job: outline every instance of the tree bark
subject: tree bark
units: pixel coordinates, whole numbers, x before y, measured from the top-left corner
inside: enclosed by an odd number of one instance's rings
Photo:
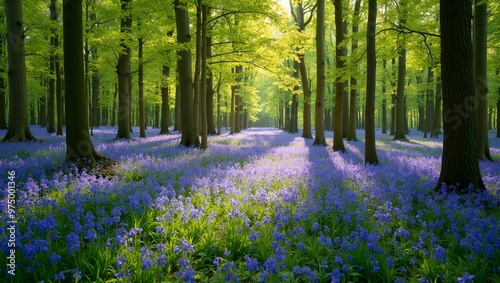
[[[299,48],[295,51],[297,52],[301,82],[304,97],[303,108],[303,129],[302,138],[312,138],[311,113],[311,96],[310,83],[308,78],[304,52],[299,50]],[[297,29],[300,33],[304,32],[306,27],[310,22],[314,13],[316,6],[309,7],[310,1],[304,6],[302,1],[298,1],[296,8],[291,0],[289,1],[290,5],[290,10],[295,22],[297,25]],[[306,9],[309,14],[309,18],[306,19]],[[292,113],[289,118],[296,115]],[[298,120],[291,123],[298,123]],[[297,111],[298,113],[298,106]]]
[[[9,84],[9,120],[7,132],[3,140],[17,142],[17,141],[36,140],[30,130],[28,120],[28,111],[26,83],[26,70],[25,55],[24,38],[25,40],[24,30],[22,8],[21,0],[4,0],[7,26],[8,58],[8,64],[9,68],[8,72]]]
[[[474,23],[473,27],[474,57],[474,77],[476,112],[476,128],[477,150],[477,155],[480,160],[493,160],[490,153],[488,137],[488,102],[487,59],[487,47],[488,25],[488,16],[487,1],[481,0],[474,0]]]
[[[382,101],[382,134],[387,134],[387,104],[386,93],[387,91],[386,82],[384,79],[382,82],[382,86],[381,88],[383,100]],[[386,59],[383,59],[383,67],[384,71],[386,69],[387,61]]]
[[[144,102],[144,70],[143,53],[144,41],[141,35],[138,39],[138,58],[139,62],[138,71],[138,85],[139,107],[139,130],[141,139],[146,137],[145,130],[145,115],[144,111],[145,107]],[[163,98],[163,93],[162,96]]]
[[[178,62],[180,101],[180,105],[181,109],[180,113],[181,117],[181,140],[180,144],[187,147],[199,147],[200,145],[199,137],[195,127],[193,97],[193,85],[191,59],[191,50],[188,48],[177,50]],[[187,9],[181,2],[180,0],[175,0],[174,5],[177,35],[177,40],[179,44],[186,44],[190,42],[191,36],[189,32],[189,17]]]
[[[199,4],[202,5],[201,22],[201,36],[202,40],[201,45],[201,81],[200,79],[201,89],[200,95],[201,111],[200,115],[201,117],[201,149],[208,149],[208,138],[207,107],[207,98],[206,100],[207,92],[207,23],[208,9],[206,5],[201,3],[203,1],[199,0]]]
[[[441,78],[437,77],[436,81],[435,100],[434,113],[434,117],[431,132],[431,138],[438,138],[441,133],[441,111],[442,95],[442,91]]]
[[[352,141],[356,141],[358,140],[356,132],[357,124],[357,101],[358,91],[357,87],[358,83],[357,79],[355,75],[351,76],[350,87],[351,87],[350,94],[350,100],[349,107],[350,105],[349,116],[349,127],[347,136],[347,140]],[[359,30],[359,25],[358,27],[361,0],[356,0],[354,8],[354,13],[352,31],[352,36],[353,36],[351,48],[351,53],[353,53],[357,50],[358,46],[358,40],[356,39],[356,35]]]
[[[345,147],[343,141],[343,109],[344,83],[343,79],[339,76],[337,76],[336,81],[335,105],[334,120],[334,127],[333,150],[345,152]],[[345,65],[344,59],[345,55],[345,49],[341,45],[344,39],[343,29],[342,6],[342,0],[335,0],[335,15],[336,37],[336,68],[340,70],[344,69]]]
[[[317,85],[315,107],[315,138],[312,145],[327,146],[324,129],[324,98],[326,89],[325,58],[325,49],[324,45],[325,37],[325,0],[318,0],[317,5],[316,46],[317,68]]]
[[[161,108],[161,117],[160,130],[159,134],[170,134],[169,127],[169,111],[170,113],[169,104],[169,86],[167,80],[170,74],[170,69],[167,65],[163,65],[162,69],[162,73],[164,81],[161,86],[161,93],[162,97]]]
[[[456,1],[440,0],[441,43],[441,70],[443,93],[443,117],[444,137],[441,172],[435,190],[440,192],[443,188],[460,193],[467,193],[473,191],[482,191],[486,189],[481,177],[477,155],[476,132],[476,115],[474,107],[471,103],[475,98],[474,90],[473,59],[471,32],[471,25],[472,5],[471,0]],[[472,191],[469,185],[473,186]]]
[[[83,0],[74,0],[63,2],[63,21],[64,55],[65,87],[66,98],[65,100],[66,112],[66,162],[71,163],[83,164],[85,166],[93,165],[98,161],[106,159],[96,152],[89,135],[88,108],[81,105],[86,105],[87,100],[84,87],[84,65],[82,53],[83,47],[82,1]]]
[[[207,99],[206,103],[207,109],[207,131],[208,135],[217,135],[216,126],[214,120],[214,91],[215,93],[213,82],[213,74],[211,70],[212,69],[208,69],[207,78]],[[212,55],[211,49],[212,45],[212,37],[208,35],[206,39],[207,41],[206,51],[207,53],[207,61]]]
[[[130,139],[131,121],[131,103],[130,105],[131,97],[131,51],[130,44],[127,39],[128,35],[131,31],[132,23],[132,19],[130,13],[131,0],[121,0],[121,10],[124,15],[121,21],[121,33],[122,37],[120,45],[122,49],[119,55],[116,72],[118,77],[118,131],[116,137],[117,139],[121,138]]]
[[[397,84],[396,107],[396,129],[395,133],[394,140],[401,140],[406,141],[408,140],[405,135],[406,131],[405,126],[405,94],[406,72],[406,49],[404,41],[399,47],[400,51],[398,59],[398,69]],[[405,27],[406,21],[406,5],[405,0],[400,0],[400,6],[402,10],[400,17],[400,25]]]
[[[61,72],[62,74],[59,57],[58,59],[57,57],[55,64],[56,72],[56,96],[57,118],[57,133],[55,134],[62,136],[63,134],[63,104],[62,83],[62,77]]]
[[[379,164],[379,162],[376,151],[375,140],[375,104],[376,82],[376,47],[375,36],[376,28],[377,6],[377,0],[369,0],[367,28],[367,71],[366,94],[366,109],[365,113],[366,117],[365,126],[365,164]]]

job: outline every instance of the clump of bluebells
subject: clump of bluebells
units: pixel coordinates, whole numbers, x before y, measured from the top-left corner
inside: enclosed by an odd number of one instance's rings
[[[378,153],[382,166],[363,165],[364,145],[358,142],[346,142],[347,154],[340,154],[323,147],[313,147],[311,141],[273,129],[250,129],[233,136],[209,137],[210,148],[204,151],[178,146],[180,135],[157,136],[154,129],[147,130],[147,139],[113,140],[115,129],[103,127],[94,131],[93,141],[98,151],[117,161],[113,176],[101,176],[99,170],[79,170],[75,167],[51,169],[63,163],[65,151],[64,138],[47,134],[42,130],[32,129],[44,143],[2,144],[7,150],[0,150],[0,172],[16,170],[18,227],[16,234],[17,273],[12,282],[43,282],[71,280],[81,282],[109,281],[128,282],[410,282],[500,282],[500,213],[499,209],[500,163],[480,162],[481,169],[488,192],[464,196],[432,192],[439,173],[441,143],[409,136],[415,143],[388,142],[379,136]],[[6,225],[0,225],[0,256],[8,255],[9,232]],[[493,156],[500,156],[500,140],[492,139],[489,146]],[[6,204],[6,176],[0,179],[0,199]]]

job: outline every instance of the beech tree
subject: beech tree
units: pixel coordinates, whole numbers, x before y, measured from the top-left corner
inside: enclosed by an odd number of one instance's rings
[[[473,56],[471,32],[471,26],[472,4],[471,0],[456,1],[440,0],[441,46],[441,73],[443,92],[443,124],[444,136],[442,160],[442,165],[439,179],[435,190],[440,191],[445,185],[447,190],[452,190],[458,193],[466,193],[471,192],[470,185],[474,186],[472,191],[482,191],[486,189],[481,177],[477,155],[476,130],[476,111],[474,107],[469,107],[468,103],[474,100]]]
[[[304,98],[303,113],[303,130],[302,137],[307,138],[312,138],[311,121],[311,91],[307,71],[303,46],[296,48],[298,59],[298,71],[301,77],[301,81]],[[305,3],[301,0],[295,4],[290,0],[290,5],[291,13],[297,26],[298,33],[304,32],[306,27],[311,21],[317,4],[310,0]],[[298,111],[298,108],[294,106],[295,102],[292,95],[292,112]],[[290,115],[295,118],[297,116],[294,112]]]
[[[334,120],[334,127],[333,150],[345,152],[345,148],[343,140],[343,116],[344,84],[344,79],[337,75],[336,80],[335,107]],[[335,18],[336,36],[335,34],[336,42],[336,65],[337,69],[343,69],[345,66],[345,62],[346,50],[341,44],[344,40],[345,34],[344,36],[343,29],[344,24],[342,15],[343,13],[342,0],[334,0],[335,8]]]
[[[367,28],[367,70],[366,93],[366,108],[365,115],[366,113],[365,136],[365,163],[374,164],[378,164],[379,162],[376,151],[375,142],[375,103],[376,81],[376,50],[375,35],[377,11],[377,0],[369,0]]]
[[[89,131],[89,113],[86,107],[81,107],[87,103],[84,85],[84,65],[82,52],[83,46],[82,0],[63,1],[63,34],[64,40],[63,44],[64,52],[65,98],[66,118],[66,162],[71,163],[82,164],[85,166],[91,166],[107,158],[97,153],[90,138]]]
[[[405,135],[406,131],[405,127],[406,123],[405,118],[405,96],[406,74],[406,48],[405,43],[403,38],[403,41],[399,47],[398,67],[397,78],[397,84],[396,107],[396,128],[395,133],[394,140],[401,140],[405,141],[408,140]],[[406,0],[401,0],[399,3],[400,15],[399,24],[403,27],[405,26],[407,19],[406,20],[407,9]]]
[[[186,3],[183,3],[179,0],[175,0],[174,5],[176,25],[178,43],[183,45],[185,47],[178,50],[178,69],[181,111],[181,119],[182,123],[181,128],[181,140],[180,144],[189,147],[189,146],[200,147],[200,142],[199,137],[196,130],[194,118],[193,94],[193,84],[191,60],[191,50],[188,45],[191,37],[189,30],[189,16]]]
[[[324,45],[325,37],[325,0],[318,0],[317,3],[316,44],[317,68],[317,83],[315,107],[315,137],[313,145],[320,145],[325,146],[327,145],[324,131],[324,98],[326,89],[325,66],[325,49]]]
[[[116,71],[118,78],[118,99],[119,103],[118,110],[118,130],[116,138],[121,138],[130,139],[131,119],[131,57],[130,38],[129,40],[132,24],[132,17],[130,9],[131,0],[120,0],[123,15],[121,19],[120,30],[122,35],[121,42],[121,47],[122,49],[119,55]]]
[[[25,47],[24,46],[25,34],[21,0],[4,0],[7,28],[8,62],[9,94],[9,114],[8,129],[3,141],[17,141],[36,140],[32,134],[29,127],[28,118],[26,79]]]

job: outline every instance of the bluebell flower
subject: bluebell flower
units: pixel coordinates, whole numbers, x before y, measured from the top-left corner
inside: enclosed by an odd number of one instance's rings
[[[340,270],[336,268],[330,274],[330,279],[331,283],[340,283],[341,281],[342,276],[343,276],[342,272],[340,272]]]
[[[258,260],[247,255],[245,255],[246,263],[246,269],[250,272],[254,272],[258,271],[259,267],[259,263]]]
[[[177,263],[179,267],[184,268],[188,267],[189,266],[189,262],[188,260],[183,258],[179,258],[178,261],[178,263]]]
[[[390,268],[394,268],[395,264],[394,266],[394,258],[390,256],[386,258],[387,267]]]
[[[49,257],[49,261],[51,265],[55,264],[60,262],[62,258],[61,256],[54,252],[53,251]]]
[[[74,269],[76,270],[73,270],[72,279],[75,280],[80,280],[82,279],[82,275],[81,271],[78,270],[78,269]]]
[[[54,275],[55,282],[56,281],[61,281],[65,279],[65,277],[64,272],[61,272]]]
[[[305,246],[303,242],[299,242],[297,245],[298,249],[302,251],[306,250],[305,249]]]
[[[319,228],[320,227],[319,223],[315,222],[314,222],[311,228],[312,231],[317,231]]]
[[[278,270],[277,269],[278,267],[276,262],[274,258],[268,258],[264,264],[263,265],[264,269],[269,272],[272,273],[277,273]]]
[[[434,251],[434,255],[433,256],[434,258],[439,260],[441,264],[444,264],[446,261],[446,255],[445,250],[442,246],[438,245]]]
[[[219,257],[215,257],[213,261],[213,263],[217,268],[219,267],[221,258]]]
[[[158,257],[157,262],[158,266],[162,267],[162,268],[166,267],[167,263],[167,258],[165,254],[162,254]]]
[[[117,268],[120,269],[121,269],[124,263],[127,262],[127,257],[123,255],[119,256],[118,256],[116,260],[117,264]]]
[[[469,275],[466,271],[465,273],[461,275],[463,276],[457,278],[458,283],[470,283],[474,282],[475,275]]]
[[[79,250],[80,246],[80,240],[78,236],[74,233],[71,233],[71,234],[67,236],[67,240],[68,250],[70,254],[71,254]]]

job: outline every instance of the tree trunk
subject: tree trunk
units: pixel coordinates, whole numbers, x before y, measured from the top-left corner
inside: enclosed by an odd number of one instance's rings
[[[351,141],[356,141],[358,140],[356,132],[357,124],[357,101],[358,91],[357,87],[358,83],[357,79],[355,75],[351,76],[350,86],[351,88],[350,93],[349,128],[348,132],[347,139]],[[355,53],[358,47],[358,40],[356,39],[356,35],[359,30],[358,23],[359,25],[359,16],[360,10],[361,0],[356,0],[354,9],[354,13],[352,31],[352,36],[353,36],[351,48],[351,53]]]
[[[441,70],[443,93],[443,117],[444,137],[441,172],[435,190],[439,191],[446,185],[446,189],[462,193],[486,190],[480,174],[479,165],[477,155],[476,132],[476,115],[474,107],[470,107],[470,101],[474,102],[473,54],[471,41],[471,25],[472,5],[471,0],[456,1],[440,0],[441,43]]]
[[[182,124],[181,127],[181,140],[180,144],[189,147],[199,147],[200,145],[199,137],[195,127],[193,97],[193,85],[191,59],[191,50],[188,48],[177,50],[178,60],[180,103],[181,110],[180,112]],[[177,35],[177,40],[179,44],[189,44],[191,36],[189,33],[189,17],[188,12],[180,0],[174,0],[174,5]]]
[[[92,127],[98,127],[100,124],[100,112],[99,105],[100,85],[99,87],[100,82],[99,73],[97,68],[93,70],[91,78],[92,92],[92,116],[91,120],[92,124]],[[94,60],[98,59],[97,58],[97,50],[98,49],[94,48],[93,57]]]
[[[85,166],[94,165],[96,162],[105,158],[96,152],[89,135],[88,108],[81,105],[86,105],[87,100],[84,87],[84,65],[82,53],[83,47],[82,1],[83,0],[74,0],[63,2],[63,21],[64,55],[65,87],[66,98],[65,100],[66,112],[66,162],[71,163],[76,163]]]
[[[118,131],[116,137],[117,139],[121,138],[130,139],[131,119],[131,76],[131,53],[130,44],[127,39],[128,36],[131,31],[132,23],[132,19],[130,13],[131,0],[121,0],[121,10],[124,15],[121,21],[121,33],[122,37],[120,47],[121,45],[122,50],[119,55],[117,67],[116,71],[118,76]]]
[[[208,9],[206,5],[202,4],[202,0],[198,0],[202,10],[201,17],[201,36],[202,40],[201,45],[201,82],[200,80],[201,88],[200,96],[201,110],[200,114],[201,118],[201,149],[208,149],[208,136],[207,109],[207,98],[206,100],[207,92],[207,25]]]
[[[441,133],[441,113],[442,91],[441,78],[437,77],[436,81],[435,102],[434,113],[434,117],[431,132],[431,138],[438,138]]]
[[[300,89],[301,88],[297,85],[298,86],[294,86],[294,90],[292,92],[292,96],[290,114],[290,121],[289,126],[287,129],[289,133],[298,133],[298,97],[298,93]],[[298,62],[294,60],[293,63],[293,77],[298,80],[299,80],[300,74],[300,69],[299,62]]]
[[[382,101],[382,134],[387,134],[387,106],[386,93],[387,91],[386,82],[384,79],[382,82],[382,86],[381,88],[383,100]],[[383,59],[383,67],[384,71],[386,69],[387,61],[386,59]]]
[[[366,94],[366,108],[365,115],[366,119],[365,124],[365,164],[379,164],[379,162],[376,151],[375,140],[375,104],[376,82],[376,47],[375,36],[376,28],[377,6],[377,0],[369,0],[367,28],[367,71]]]
[[[335,106],[334,119],[334,127],[333,150],[345,152],[345,147],[343,141],[343,105],[344,87],[344,83],[343,79],[337,75],[336,80]],[[344,69],[345,65],[344,59],[346,54],[345,53],[345,48],[341,47],[341,43],[343,42],[344,38],[343,29],[342,6],[342,0],[335,0],[335,15],[336,37],[336,68],[340,70]]]
[[[56,72],[56,91],[57,123],[57,133],[55,134],[62,136],[63,134],[63,105],[62,84],[62,77],[61,72],[62,74],[59,57],[58,59],[57,57],[55,64]]]
[[[159,134],[170,134],[169,127],[169,86],[167,80],[170,74],[170,69],[167,65],[163,65],[162,69],[162,73],[164,81],[161,86],[161,93],[162,97],[161,108],[161,117],[160,130]]]
[[[316,37],[317,77],[317,85],[315,107],[315,137],[313,145],[327,146],[324,129],[324,98],[326,89],[325,58],[325,49],[324,45],[325,37],[325,0],[317,0],[317,14]]]
[[[181,102],[180,95],[180,88],[178,84],[176,84],[175,95],[174,115],[175,116],[174,121],[174,126],[173,130],[175,131],[179,131],[180,132],[182,128],[181,114],[180,109],[181,111],[181,107],[180,100]],[[178,66],[177,68],[177,74],[178,72]]]
[[[208,135],[217,135],[216,127],[214,121],[214,91],[213,74],[211,70],[212,69],[208,69],[207,78],[207,87],[206,85],[207,91],[206,101],[207,111],[207,131]],[[208,35],[206,39],[207,41],[206,51],[207,53],[207,61],[212,55],[211,49],[212,45],[212,37]]]
[[[303,129],[302,138],[312,138],[311,113],[311,94],[305,61],[305,57],[302,53],[299,57],[299,68],[301,76],[302,87],[304,95],[303,112]]]
[[[397,91],[396,100],[396,129],[395,133],[394,140],[401,140],[406,141],[408,140],[405,135],[406,131],[405,126],[405,93],[406,71],[406,48],[403,41],[399,47],[400,49],[398,61]],[[406,5],[405,0],[400,0],[400,6],[402,10],[400,17],[400,25],[405,27],[406,21]]]
[[[424,138],[427,138],[427,133],[431,131],[432,122],[433,118],[433,110],[432,108],[433,104],[432,97],[434,96],[433,89],[429,87],[426,92],[425,112],[424,131]],[[429,86],[432,84],[433,78],[433,72],[431,68],[432,67],[428,67],[428,78],[427,83]]]
[[[487,47],[488,25],[488,16],[487,1],[474,0],[474,30],[473,35],[474,49],[474,81],[475,91],[476,125],[477,155],[480,160],[493,160],[490,153],[488,137],[488,102],[487,59]]]
[[[8,44],[8,64],[9,68],[8,72],[9,82],[9,122],[7,132],[3,140],[16,142],[17,141],[36,140],[30,130],[28,120],[28,109],[26,83],[26,70],[24,40],[24,30],[21,0],[4,0],[7,26]]]
[[[138,39],[138,58],[139,62],[138,73],[138,87],[139,109],[139,118],[140,138],[146,138],[145,129],[145,117],[144,108],[145,110],[144,101],[144,72],[143,53],[144,41],[141,35]],[[163,97],[163,91],[162,93],[162,99]]]
[[[298,57],[299,69],[301,77],[301,83],[304,96],[303,109],[303,129],[302,138],[312,138],[311,113],[311,96],[310,83],[308,78],[305,60],[304,52],[299,50],[300,48],[295,49]],[[309,0],[305,7],[303,4],[303,1],[299,1],[294,5],[293,1],[290,1],[290,10],[295,22],[297,25],[297,29],[299,33],[305,32],[305,28],[310,22],[314,13],[315,6],[309,6],[312,5]],[[306,13],[309,13],[309,17],[310,18],[306,19]]]
[[[116,124],[117,112],[117,101],[118,89],[118,85],[116,82],[114,85],[113,101],[112,105],[112,109],[111,126],[115,126],[117,123]]]

